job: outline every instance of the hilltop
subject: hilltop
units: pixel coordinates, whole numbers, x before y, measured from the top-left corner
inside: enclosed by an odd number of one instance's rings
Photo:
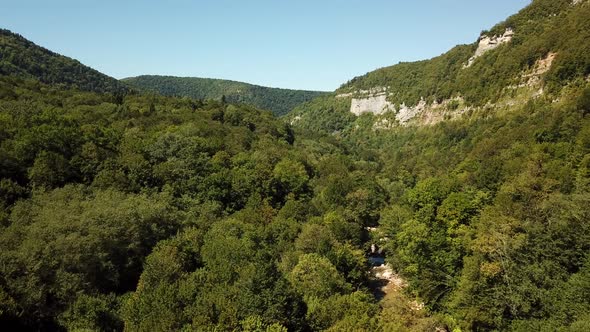
[[[0,75],[7,75],[27,79],[36,79],[47,84],[61,85],[68,88],[74,88],[86,91],[99,92],[120,92],[127,89],[119,81],[82,64],[78,61],[53,52],[26,39],[20,35],[4,29],[0,29]]]
[[[246,83],[227,80],[205,78],[189,77],[157,76],[145,75],[141,76],[123,79],[122,81],[132,87],[144,91],[156,92],[166,96],[171,96],[188,97],[196,99],[214,99],[219,100],[223,98],[230,103],[240,103],[252,105],[260,109],[270,110],[278,116],[286,114],[295,107],[303,103],[311,100],[325,93],[316,91],[295,90],[265,87]]]

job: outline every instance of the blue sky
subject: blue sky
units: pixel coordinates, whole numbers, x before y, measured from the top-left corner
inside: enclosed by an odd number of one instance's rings
[[[0,27],[10,29],[47,48],[76,59],[102,72],[117,78],[147,74],[223,78],[282,88],[333,90],[349,79],[375,69],[402,61],[420,60],[439,55],[455,45],[475,42],[482,30],[487,29],[529,4],[531,0],[414,0],[408,1],[388,0],[187,0],[0,0]]]

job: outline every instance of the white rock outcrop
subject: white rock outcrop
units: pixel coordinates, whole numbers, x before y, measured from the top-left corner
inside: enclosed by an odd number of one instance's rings
[[[397,110],[396,117],[397,121],[402,125],[404,125],[421,113],[425,110],[427,105],[425,100],[421,99],[417,105],[410,107],[406,106],[405,103],[401,105],[399,110]]]
[[[381,115],[374,121],[373,130],[385,130],[393,128],[397,126],[407,126],[412,124],[424,126],[432,125],[447,120],[457,119],[465,114],[474,108],[465,105],[465,101],[462,97],[458,96],[443,101],[439,103],[435,101],[429,105],[423,98],[416,106],[407,106],[403,103],[398,110],[393,109],[392,114],[396,118],[394,119],[388,114]]]
[[[375,87],[368,90],[359,90],[347,93],[343,93],[336,96],[338,98],[343,98],[352,97],[350,111],[354,114],[358,116],[364,113],[381,114],[394,109],[394,105],[387,100],[388,95],[386,87]]]
[[[345,94],[340,98],[354,96],[351,100],[350,112],[358,116],[365,113],[371,113],[377,117],[373,126],[373,130],[384,130],[393,128],[400,125],[405,126],[412,124],[425,125],[432,125],[447,119],[452,119],[462,115],[469,110],[469,107],[465,107],[463,98],[457,97],[445,100],[440,103],[434,102],[430,104],[422,98],[416,105],[408,106],[403,102],[397,109],[394,103],[387,99],[392,94],[388,92],[387,88],[379,87],[369,90],[361,90]]]
[[[394,105],[387,100],[387,93],[382,92],[377,94],[370,94],[365,97],[356,98],[352,98],[350,111],[358,116],[364,113],[371,113],[379,115],[384,113],[395,109]]]
[[[353,93],[342,93],[344,94],[340,94],[336,95],[336,98],[345,98],[352,97],[353,95]]]
[[[302,119],[302,117],[300,116],[296,116],[290,121],[290,125],[293,125]]]
[[[510,28],[507,28],[503,35],[490,37],[485,35],[482,35],[479,40],[479,44],[477,49],[475,53],[468,61],[464,68],[470,67],[474,62],[477,58],[490,51],[498,47],[503,44],[507,43],[511,41],[514,35],[514,31]]]
[[[531,70],[522,74],[521,79],[522,83],[517,87],[533,87],[539,84],[543,75],[549,71],[558,53],[550,52],[547,56],[541,59],[537,60],[535,64]]]

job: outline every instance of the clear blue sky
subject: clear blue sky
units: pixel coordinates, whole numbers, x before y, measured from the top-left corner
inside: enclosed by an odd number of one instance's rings
[[[276,87],[304,89],[333,90],[349,79],[377,68],[405,61],[424,59],[439,55],[455,45],[475,42],[481,31],[503,20],[528,4],[529,0],[298,0],[95,0],[0,0],[0,27],[10,29],[47,48],[76,59],[102,72],[117,78],[147,74],[223,78]]]

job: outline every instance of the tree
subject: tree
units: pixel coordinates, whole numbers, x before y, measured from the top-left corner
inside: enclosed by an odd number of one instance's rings
[[[343,294],[349,291],[350,287],[329,260],[315,253],[307,254],[301,256],[298,263],[290,273],[288,277],[294,288],[306,297],[326,298],[336,294]]]

